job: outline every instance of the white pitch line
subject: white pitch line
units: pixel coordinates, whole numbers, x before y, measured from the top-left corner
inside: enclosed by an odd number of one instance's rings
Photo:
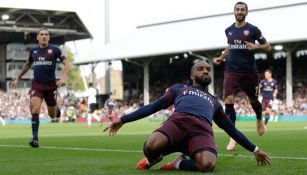
[[[142,151],[138,150],[128,150],[114,149],[110,149],[92,148],[87,148],[69,147],[64,147],[46,146],[41,146],[41,147],[37,149],[42,149],[61,150],[70,150],[85,151],[89,151],[108,152],[112,152],[131,153],[142,153]],[[272,156],[269,158],[273,159],[290,160],[307,160],[307,157],[294,157],[276,156]],[[218,154],[218,156],[223,157],[233,157],[250,158],[254,158],[254,156],[244,155],[238,154],[240,155],[226,154]],[[0,144],[0,147],[17,148],[30,148],[29,146],[23,145],[10,145]],[[31,148],[34,149],[36,148]]]
[[[43,132],[40,136],[41,138],[52,137],[70,137],[89,136],[107,136],[108,134],[101,133],[101,134],[98,132],[95,132],[91,133],[65,133],[51,134],[49,133],[45,135]],[[292,129],[274,128],[276,129],[271,129],[266,132],[280,132],[297,131],[306,131],[306,129],[302,128],[290,128]],[[116,134],[120,136],[131,135],[150,135],[151,132],[124,132],[122,133],[118,133]],[[247,132],[247,133],[252,132],[256,132],[256,130],[254,129],[240,129],[240,131],[244,133]],[[2,136],[1,139],[18,138],[23,138],[26,136],[21,135],[19,136],[15,136],[11,137]],[[214,128],[214,133],[225,133],[224,131],[220,129]]]
[[[62,147],[46,146],[41,146],[37,149],[45,149],[62,150],[69,150],[86,151],[91,151],[108,152],[114,152],[131,153],[142,153],[142,151],[132,150],[128,150],[112,149],[108,149],[92,148],[86,148],[70,147]],[[30,148],[29,146],[21,145],[0,145],[0,147],[4,147],[21,148]],[[35,149],[34,147],[33,149]]]
[[[271,159],[276,159],[291,160],[307,160],[307,157],[291,157],[275,156],[270,156]],[[228,154],[218,154],[218,156],[225,157],[235,157],[250,158],[254,158],[254,156],[243,155],[239,154],[238,155]]]

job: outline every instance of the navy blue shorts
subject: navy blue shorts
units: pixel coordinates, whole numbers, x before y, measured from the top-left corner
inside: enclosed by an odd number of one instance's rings
[[[259,99],[258,98],[258,87],[259,83],[258,72],[238,72],[224,71],[224,80],[223,84],[224,88],[223,87],[224,94],[224,98],[225,98],[231,95],[235,95],[238,91],[240,89],[245,92],[248,97],[253,100]]]
[[[202,151],[209,151],[217,155],[216,146],[214,140],[213,131],[212,127],[209,122],[189,114],[181,113],[175,113],[159,127],[161,128],[156,129],[155,132],[157,131],[162,133],[167,136],[170,142],[170,146],[168,148],[163,154],[166,155],[175,152],[181,152],[193,158],[196,153]]]
[[[50,106],[55,106],[57,103],[57,87],[56,82],[44,83],[39,82],[35,81],[32,81],[32,86],[30,92],[30,98],[35,96],[44,99],[47,105]]]
[[[98,104],[96,103],[93,103],[89,104],[89,113],[93,113],[94,111],[98,109]]]

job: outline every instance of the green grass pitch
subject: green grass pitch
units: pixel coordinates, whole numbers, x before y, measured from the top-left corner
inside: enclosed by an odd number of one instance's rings
[[[199,174],[194,172],[176,171],[162,171],[158,170],[159,166],[166,162],[173,160],[178,154],[166,156],[163,161],[149,170],[143,171],[139,171],[135,169],[135,165],[143,156],[142,149],[144,142],[152,131],[160,125],[161,121],[153,121],[149,122],[147,118],[136,122],[127,124],[121,129],[117,135],[112,137],[102,132],[106,124],[101,127],[96,123],[90,128],[86,128],[84,124],[69,123],[45,124],[40,124],[40,148],[36,149],[31,148],[27,145],[31,137],[31,132],[30,125],[7,125],[0,128],[0,175],[114,175],[139,175],[146,174],[150,175],[193,174]],[[286,174],[293,175],[303,175],[307,174],[307,122],[287,122],[269,123],[268,129],[264,136],[261,137],[256,134],[255,122],[238,122],[237,127],[247,135],[250,140],[270,154],[272,166],[263,167],[257,166],[252,154],[239,146],[232,152],[224,151],[228,140],[226,133],[214,126],[216,143],[218,147],[218,158],[216,168],[213,174],[222,175],[226,174],[235,175],[242,174],[267,175],[282,175]]]

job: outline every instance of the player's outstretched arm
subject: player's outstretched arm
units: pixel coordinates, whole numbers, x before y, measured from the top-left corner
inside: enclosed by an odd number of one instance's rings
[[[263,151],[259,149],[258,150],[256,149],[254,153],[255,158],[257,162],[257,165],[261,166],[270,165],[270,158],[267,153],[266,153]]]
[[[109,126],[104,129],[104,132],[108,130],[109,130],[109,135],[115,135],[117,131],[121,128],[123,124],[141,119],[150,115],[156,112],[169,106],[165,101],[164,97],[162,97],[157,100],[151,103],[140,108],[134,112],[131,113],[124,116],[119,119],[116,120],[109,124]]]
[[[122,127],[122,123],[120,119],[117,119],[115,120],[108,125],[103,131],[103,132],[107,132],[105,131],[109,130],[109,135],[115,135],[118,130]]]
[[[216,124],[222,129],[231,137],[238,143],[243,147],[251,152],[253,152],[256,159],[258,165],[270,165],[270,160],[269,156],[255,145],[248,140],[244,134],[237,129],[235,127],[228,117],[227,117],[222,108],[220,108],[215,114],[213,119]]]

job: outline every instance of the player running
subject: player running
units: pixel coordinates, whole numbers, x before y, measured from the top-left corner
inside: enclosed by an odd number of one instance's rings
[[[262,109],[264,116],[265,122],[265,124],[266,126],[270,118],[273,114],[272,108],[273,100],[276,99],[278,92],[278,84],[276,80],[272,78],[272,71],[268,69],[264,73],[265,78],[260,81],[259,88],[259,94],[261,94],[262,98]]]
[[[237,2],[234,7],[234,13],[236,21],[224,31],[227,37],[228,46],[219,58],[214,59],[214,64],[220,64],[222,60],[226,59],[226,65],[224,73],[224,83],[223,81],[224,90],[225,112],[230,118],[234,125],[235,124],[236,118],[236,113],[234,108],[235,96],[239,89],[243,90],[249,98],[250,103],[256,114],[257,120],[257,132],[261,137],[265,131],[265,126],[262,117],[262,106],[258,99],[258,72],[254,55],[254,50],[268,50],[272,49],[270,45],[263,36],[259,28],[245,21],[245,19],[248,13],[248,7],[246,3],[242,2]],[[227,149],[228,151],[234,150],[236,143],[231,137]],[[257,45],[255,41],[259,41]]]
[[[43,100],[45,100],[48,109],[48,113],[51,118],[55,118],[60,116],[59,111],[57,108],[57,88],[65,85],[67,80],[67,76],[69,67],[67,60],[58,47],[53,46],[49,44],[50,37],[48,29],[44,28],[40,28],[37,34],[38,46],[30,50],[29,57],[27,61],[18,75],[11,85],[11,88],[16,88],[19,81],[26,72],[33,66],[34,74],[34,78],[30,92],[30,108],[32,115],[32,139],[29,144],[30,146],[35,148],[39,147],[38,141],[39,119],[39,115],[41,107]],[[64,66],[64,71],[62,76],[57,82],[56,79],[55,74],[57,59],[61,61]]]

